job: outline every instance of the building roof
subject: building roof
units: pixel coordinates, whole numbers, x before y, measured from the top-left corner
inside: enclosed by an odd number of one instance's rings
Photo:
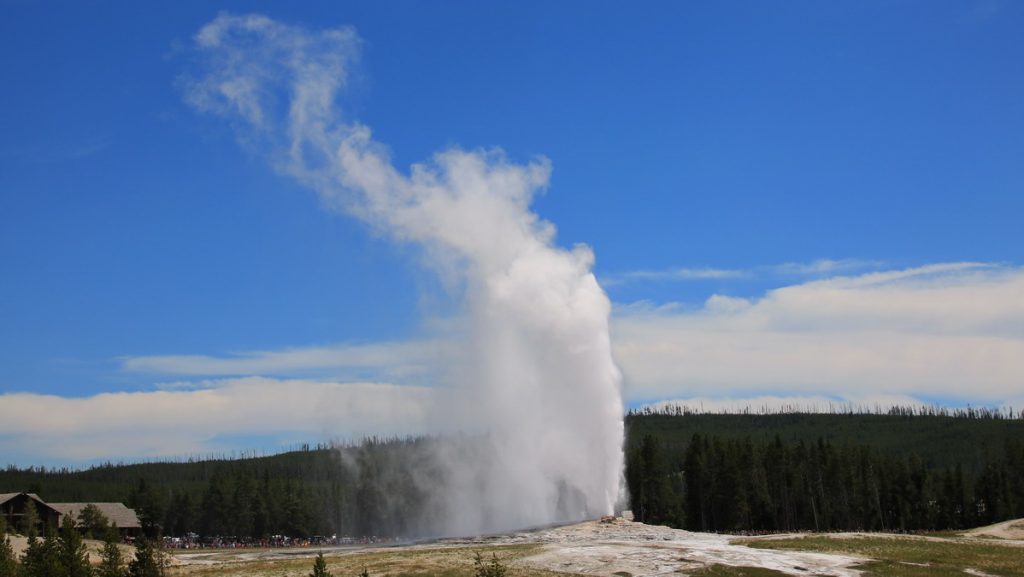
[[[5,503],[21,495],[26,495],[34,500],[45,504],[45,502],[34,493],[23,493],[20,492],[16,493],[6,493],[0,494],[0,504]]]
[[[56,510],[62,515],[70,515],[73,520],[77,522],[79,514],[86,506],[91,505],[95,506],[111,523],[116,525],[119,529],[134,529],[142,527],[135,511],[127,507],[121,503],[49,503],[50,506]]]
[[[112,523],[121,529],[137,529],[142,527],[135,511],[120,503],[48,503],[39,498],[35,493],[2,493],[0,497],[0,506],[20,496],[24,495],[61,516],[69,515],[77,523],[79,514],[87,505],[93,505]]]

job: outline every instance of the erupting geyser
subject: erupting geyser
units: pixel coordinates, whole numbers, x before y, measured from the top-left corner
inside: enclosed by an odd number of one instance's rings
[[[566,250],[554,245],[554,227],[529,210],[534,193],[547,185],[551,168],[544,159],[524,165],[510,163],[500,151],[446,150],[404,172],[397,170],[367,127],[344,117],[335,103],[350,64],[358,56],[359,38],[351,28],[309,31],[257,16],[221,15],[201,29],[196,38],[199,71],[185,84],[188,101],[201,110],[234,118],[242,139],[269,157],[275,169],[314,189],[329,206],[359,218],[390,237],[422,246],[427,264],[456,283],[465,300],[468,329],[463,333],[465,357],[444,387],[437,418],[481,434],[471,443],[463,439],[435,445],[450,478],[434,497],[444,507],[445,525],[440,531],[450,533],[487,532],[610,514],[621,490],[623,425],[619,372],[611,356],[609,329],[610,303],[591,271],[594,256],[585,245]]]

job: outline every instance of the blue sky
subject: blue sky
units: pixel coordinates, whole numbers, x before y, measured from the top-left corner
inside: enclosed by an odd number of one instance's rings
[[[406,370],[408,359],[431,359],[438,325],[452,308],[451,297],[415,251],[325,208],[314,193],[273,170],[222,121],[196,112],[183,98],[184,81],[197,60],[192,38],[220,12],[255,13],[308,30],[352,25],[363,40],[361,55],[342,98],[345,111],[372,128],[402,168],[444,149],[501,147],[515,162],[545,156],[553,167],[549,188],[532,208],[558,228],[558,245],[589,244],[596,256],[595,272],[615,304],[613,340],[625,373],[628,404],[681,399],[790,399],[1001,404],[1023,400],[1021,310],[1024,183],[1024,5],[1013,2],[444,2],[166,3],[5,1],[0,7],[0,406],[70,398],[99,403],[108,394],[234,390],[240,379],[321,385],[368,381],[415,387],[429,386],[429,370]],[[43,459],[71,461],[237,448],[255,433],[212,428],[178,445],[125,446],[119,453],[60,452],[44,433],[0,428],[0,460],[25,461],[12,447],[33,434]],[[816,354],[828,359],[861,359],[850,364],[796,366],[765,360],[752,375],[731,373],[745,349],[779,361],[778,345],[802,330],[792,347],[829,346]],[[330,415],[311,429],[293,423],[252,443],[394,430],[394,418],[334,429]],[[929,352],[968,351],[930,372]],[[260,363],[226,369],[202,364],[239,357]],[[872,347],[884,341],[905,354],[887,355]],[[862,338],[846,341],[852,316]]]

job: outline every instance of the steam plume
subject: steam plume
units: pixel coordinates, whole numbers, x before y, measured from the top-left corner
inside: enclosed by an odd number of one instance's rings
[[[620,374],[611,356],[609,330],[610,303],[591,272],[593,253],[585,245],[566,250],[554,245],[555,227],[529,210],[534,193],[547,186],[551,167],[544,158],[525,164],[513,164],[499,151],[445,150],[403,172],[393,166],[383,146],[373,140],[369,128],[343,115],[336,102],[359,51],[360,39],[350,27],[312,32],[256,15],[240,16],[221,14],[196,35],[197,73],[185,83],[187,100],[198,109],[231,118],[242,140],[268,156],[275,168],[316,191],[327,206],[359,218],[390,238],[423,247],[426,263],[459,287],[468,317],[464,362],[452,372],[438,417],[465,430],[484,431],[484,444],[442,443],[439,452],[451,475],[440,500],[446,509],[446,533],[463,533],[507,529],[611,513],[620,491],[623,433]]]

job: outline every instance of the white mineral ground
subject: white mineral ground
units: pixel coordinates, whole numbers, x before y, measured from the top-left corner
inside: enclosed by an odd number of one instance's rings
[[[692,532],[616,519],[612,524],[594,521],[523,534],[487,539],[487,543],[543,543],[544,547],[540,553],[520,560],[524,565],[566,573],[608,576],[623,572],[638,576],[678,575],[706,566],[718,564],[724,565],[767,568],[794,575],[816,575],[842,577],[857,577],[861,572],[851,567],[865,559],[832,554],[758,549],[729,543],[737,536]]]
[[[988,526],[972,529],[964,533],[965,536],[990,538],[1019,541],[1024,541],[1024,519],[1016,519]]]

